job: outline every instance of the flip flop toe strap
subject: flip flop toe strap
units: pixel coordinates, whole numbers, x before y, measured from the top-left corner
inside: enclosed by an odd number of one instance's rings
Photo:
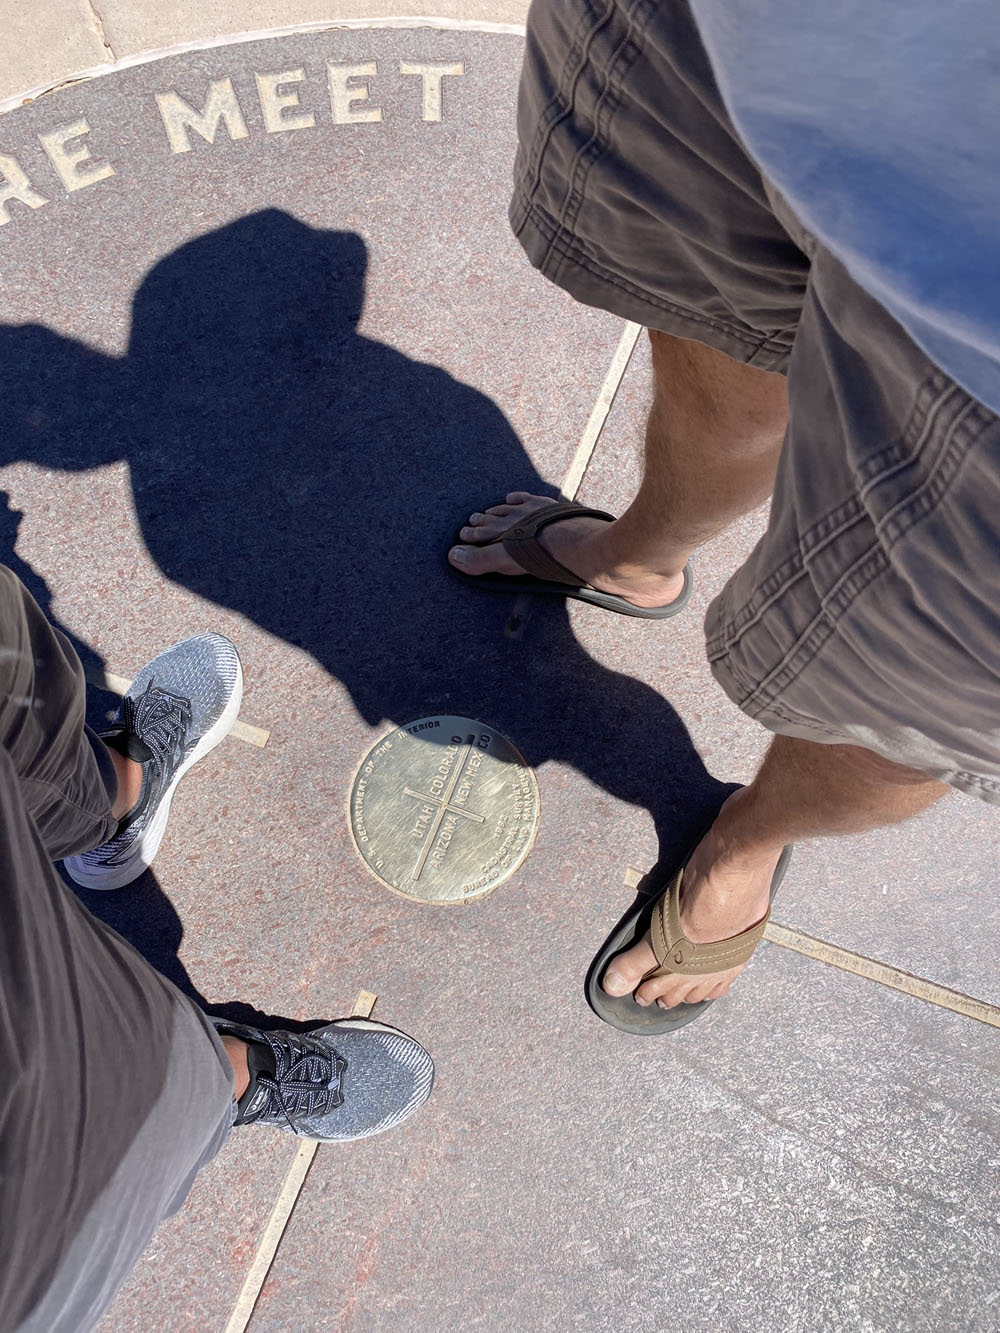
[[[507,553],[529,574],[540,579],[561,583],[574,588],[587,587],[586,582],[549,554],[538,542],[538,533],[551,523],[573,517],[594,517],[613,522],[615,517],[607,513],[572,502],[557,502],[540,510],[521,520],[505,531],[499,539]]]
[[[762,937],[770,914],[770,908],[763,918],[743,932],[724,940],[699,944],[690,940],[684,935],[680,922],[680,898],[683,873],[682,869],[670,884],[654,910],[651,923],[651,943],[659,966],[646,973],[644,980],[672,974],[683,975],[699,975],[725,971],[748,960]]]

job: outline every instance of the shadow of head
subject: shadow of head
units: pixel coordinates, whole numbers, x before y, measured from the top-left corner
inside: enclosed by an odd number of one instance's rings
[[[288,371],[304,358],[306,367],[338,337],[351,338],[363,311],[367,253],[364,241],[355,233],[316,229],[277,209],[252,214],[189,242],[156,264],[144,279],[134,298],[130,358],[143,369],[155,364],[163,377],[191,376],[193,389],[202,379],[212,384],[224,373],[271,363],[278,372]]]

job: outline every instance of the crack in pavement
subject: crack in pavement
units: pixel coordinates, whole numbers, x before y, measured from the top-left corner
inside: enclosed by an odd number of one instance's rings
[[[106,33],[103,18],[93,0],[85,0],[91,15],[91,21],[107,53],[109,61],[113,63],[117,60],[117,56]]]

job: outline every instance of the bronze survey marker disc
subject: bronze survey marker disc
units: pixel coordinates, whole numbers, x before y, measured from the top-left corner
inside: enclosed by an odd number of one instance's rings
[[[421,718],[387,735],[367,755],[358,772],[351,794],[350,817],[354,840],[370,871],[387,886],[411,899],[432,903],[462,903],[484,896],[514,873],[530,851],[538,825],[538,790],[534,775],[514,746],[501,734],[474,719],[451,716]]]

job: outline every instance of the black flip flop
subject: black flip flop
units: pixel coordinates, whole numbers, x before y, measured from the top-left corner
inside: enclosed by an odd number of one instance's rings
[[[542,548],[537,539],[538,532],[551,523],[572,517],[587,516],[614,522],[613,515],[572,502],[556,502],[517,522],[484,546],[499,544],[527,571],[522,575],[469,575],[448,562],[449,569],[466,583],[491,591],[515,594],[539,594],[573,598],[615,613],[637,618],[661,620],[671,617],[684,609],[691,595],[692,579],[689,566],[685,566],[683,587],[678,597],[666,606],[642,609],[618,595],[603,592],[589,586]],[[457,535],[452,544],[470,545]]]
[[[670,1009],[664,1009],[654,1003],[648,1006],[638,1005],[632,994],[616,997],[608,995],[602,988],[600,983],[611,960],[641,939],[649,929],[655,911],[664,892],[654,892],[633,908],[608,939],[591,965],[586,978],[586,996],[590,1006],[598,1017],[617,1029],[638,1036],[655,1036],[673,1032],[698,1018],[715,1001],[707,1000],[693,1004],[682,1004]],[[784,877],[791,857],[792,847],[788,846],[783,851],[773,874],[770,891],[772,901]]]

